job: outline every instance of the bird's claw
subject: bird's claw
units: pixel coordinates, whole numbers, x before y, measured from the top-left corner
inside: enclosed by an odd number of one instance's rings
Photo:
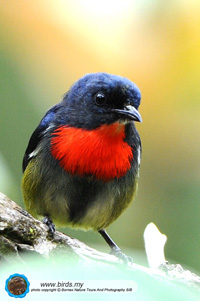
[[[51,237],[53,237],[55,232],[55,226],[52,220],[47,216],[46,215],[43,219],[43,223],[47,225],[48,229],[48,232]]]
[[[132,264],[133,262],[133,261],[132,257],[128,256],[121,251],[121,249],[117,249],[113,248],[110,253],[110,254],[115,256],[122,260],[124,263],[124,264],[128,265],[129,263]]]

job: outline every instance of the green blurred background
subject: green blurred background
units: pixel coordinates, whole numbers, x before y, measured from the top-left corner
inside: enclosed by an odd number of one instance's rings
[[[167,1],[155,0],[142,0],[138,1],[128,0],[56,0],[13,1],[1,0],[0,7],[0,191],[4,193],[23,206],[20,184],[22,174],[21,163],[25,149],[31,134],[48,108],[58,102],[74,81],[86,73],[103,71],[128,77],[140,87],[142,94],[141,114],[143,118],[143,124],[136,124],[143,143],[143,152],[138,194],[135,201],[129,208],[108,230],[115,241],[124,249],[129,248],[128,253],[144,254],[143,232],[147,224],[152,221],[169,237],[166,247],[166,258],[200,271],[200,167],[200,137],[199,132],[200,100],[200,2],[196,0],[171,0]],[[88,233],[66,229],[66,233],[85,241],[91,246],[98,244],[101,250],[109,251],[101,237],[92,231]]]

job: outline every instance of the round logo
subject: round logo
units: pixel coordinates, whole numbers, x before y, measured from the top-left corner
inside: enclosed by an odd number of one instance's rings
[[[25,297],[28,292],[29,292],[29,288],[30,284],[28,280],[24,275],[18,274],[13,274],[7,279],[5,285],[5,289],[10,297],[21,298]]]

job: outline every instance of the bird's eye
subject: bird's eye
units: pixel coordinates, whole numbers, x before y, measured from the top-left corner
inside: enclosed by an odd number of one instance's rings
[[[96,104],[99,106],[101,106],[105,104],[106,103],[106,99],[105,95],[101,92],[98,92],[95,97]]]

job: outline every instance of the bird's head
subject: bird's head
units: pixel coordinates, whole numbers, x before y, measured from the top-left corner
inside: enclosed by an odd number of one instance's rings
[[[88,129],[94,129],[105,124],[109,125],[117,122],[125,123],[133,121],[142,121],[141,117],[137,109],[140,105],[141,95],[140,91],[136,85],[129,80],[123,77],[104,73],[91,73],[93,74],[88,74],[81,78],[76,82],[74,84],[65,96],[62,102],[63,109],[66,114],[62,114],[61,118],[63,119],[63,116],[67,116],[67,124],[73,127],[76,127]],[[66,120],[62,120],[64,124]]]

